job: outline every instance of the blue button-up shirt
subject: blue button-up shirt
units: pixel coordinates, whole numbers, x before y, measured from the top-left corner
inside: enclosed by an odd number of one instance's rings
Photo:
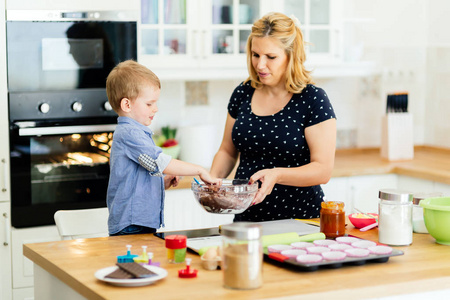
[[[109,211],[108,225],[110,234],[116,233],[130,225],[139,225],[158,229],[161,225],[164,226],[164,182],[161,174],[171,160],[171,156],[162,153],[162,149],[156,146],[152,138],[153,132],[147,127],[128,117],[118,117],[118,125],[114,133],[110,159],[110,175],[107,196],[107,204]],[[143,156],[145,161],[151,161],[155,169],[149,170],[148,164],[143,166],[142,160]]]

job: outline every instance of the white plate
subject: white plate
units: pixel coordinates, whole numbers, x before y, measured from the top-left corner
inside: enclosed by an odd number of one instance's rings
[[[142,286],[151,284],[157,281],[166,277],[168,273],[165,269],[156,266],[148,265],[143,265],[144,267],[158,275],[146,278],[132,279],[118,279],[106,278],[107,275],[119,268],[117,266],[113,266],[101,269],[95,272],[95,277],[99,280],[106,282],[113,285],[120,286],[126,286],[130,287],[137,286]]]

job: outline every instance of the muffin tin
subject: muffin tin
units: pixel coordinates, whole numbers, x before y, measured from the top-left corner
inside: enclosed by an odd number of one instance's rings
[[[283,255],[280,253],[269,253],[267,248],[264,248],[264,257],[266,261],[278,264],[283,267],[291,267],[303,271],[315,271],[319,269],[334,268],[339,268],[345,266],[356,266],[363,265],[369,262],[378,263],[384,263],[388,261],[390,257],[404,255],[403,251],[396,249],[392,249],[392,252],[388,254],[370,254],[364,257],[352,257],[346,256],[343,260],[337,261],[331,261],[323,260],[319,262],[313,263],[302,263],[298,262],[296,258],[292,257],[291,258]],[[358,239],[361,241],[367,241],[362,239]]]

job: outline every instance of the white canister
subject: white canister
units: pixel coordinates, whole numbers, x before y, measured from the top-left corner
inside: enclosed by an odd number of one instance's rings
[[[421,200],[428,198],[435,197],[439,197],[443,196],[441,192],[436,192],[434,193],[415,193],[413,199],[413,231],[416,233],[428,233],[424,220],[423,209],[419,204]]]
[[[395,246],[404,246],[412,244],[413,238],[412,210],[413,206],[413,194],[406,191],[391,189],[379,190],[379,218],[378,222],[379,238],[379,243]]]

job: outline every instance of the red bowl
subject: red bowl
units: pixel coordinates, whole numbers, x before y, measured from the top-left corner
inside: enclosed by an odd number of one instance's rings
[[[355,213],[348,215],[348,217],[353,226],[357,228],[362,228],[371,224],[375,223],[376,221],[375,219],[367,217],[360,213]],[[378,214],[372,213],[368,213],[366,214],[371,215],[378,219]]]

